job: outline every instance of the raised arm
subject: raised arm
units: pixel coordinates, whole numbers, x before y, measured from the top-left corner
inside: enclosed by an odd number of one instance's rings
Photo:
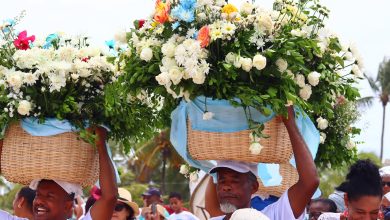
[[[104,220],[111,219],[117,200],[117,195],[118,193],[116,181],[114,169],[108,154],[105,142],[106,138],[106,131],[103,127],[99,127],[95,129],[95,133],[98,137],[96,141],[96,144],[99,156],[99,181],[101,189],[101,196],[99,200],[92,206],[91,211],[91,216],[93,220]]]
[[[310,152],[307,146],[296,125],[295,120],[294,110],[291,105],[288,110],[288,118],[284,118],[284,123],[288,131],[292,146],[299,178],[298,182],[294,185],[288,190],[288,195],[291,207],[295,218],[298,218],[304,211],[306,206],[310,201],[312,196],[316,190],[319,184],[319,180],[316,168]]]

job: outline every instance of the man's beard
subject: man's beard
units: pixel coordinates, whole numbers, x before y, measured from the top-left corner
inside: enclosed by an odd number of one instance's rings
[[[227,202],[224,202],[220,204],[220,208],[223,213],[228,214],[235,212],[237,209],[237,207],[236,206],[232,204]]]

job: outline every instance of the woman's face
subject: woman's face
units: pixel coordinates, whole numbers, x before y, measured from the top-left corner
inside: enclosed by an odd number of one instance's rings
[[[377,220],[379,214],[381,202],[381,197],[377,196],[363,196],[356,200],[354,200],[348,201],[347,197],[345,200],[349,215],[348,218],[350,220]]]
[[[130,213],[129,209],[127,205],[121,202],[117,202],[117,203],[114,210],[111,220],[126,220],[128,216],[129,218]]]

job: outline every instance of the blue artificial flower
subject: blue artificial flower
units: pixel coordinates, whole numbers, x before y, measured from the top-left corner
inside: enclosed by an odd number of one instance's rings
[[[186,9],[180,5],[178,6],[177,6],[173,9],[172,10],[172,16],[176,18],[181,21],[183,21],[189,23],[193,22],[195,19],[195,9],[189,9],[191,10]]]
[[[8,26],[4,28],[3,27],[3,32],[6,33],[8,33],[12,30],[9,28],[15,26],[15,21],[12,19],[7,19],[2,21],[4,22],[2,23],[7,23],[10,25]]]
[[[181,6],[186,10],[195,10],[193,9],[197,6],[196,5],[197,0],[181,0],[180,2],[180,6]]]
[[[172,24],[172,29],[175,30],[180,26],[180,22],[176,22]]]
[[[53,42],[57,40],[59,40],[59,36],[58,35],[54,33],[55,34],[52,34],[48,35],[45,41],[46,41],[44,45],[43,46],[44,49],[48,49],[53,46]]]
[[[115,41],[113,40],[108,40],[110,41],[105,41],[105,43],[109,48],[110,50],[115,48]]]

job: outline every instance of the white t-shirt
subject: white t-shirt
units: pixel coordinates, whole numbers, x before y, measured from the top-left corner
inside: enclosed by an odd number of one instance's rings
[[[261,212],[267,216],[271,220],[303,220],[305,215],[304,211],[299,218],[295,218],[292,210],[290,204],[287,191],[279,198],[279,200],[263,209]],[[221,220],[226,216],[219,216],[217,217],[212,218],[209,220]]]
[[[16,216],[14,216],[4,211],[0,210],[0,219],[3,220],[29,220],[25,218],[20,218]]]
[[[191,213],[187,211],[183,211],[178,214],[174,213],[169,216],[168,220],[199,220],[196,216]]]
[[[92,218],[89,210],[85,215],[84,217],[80,218],[80,220],[92,220]]]

